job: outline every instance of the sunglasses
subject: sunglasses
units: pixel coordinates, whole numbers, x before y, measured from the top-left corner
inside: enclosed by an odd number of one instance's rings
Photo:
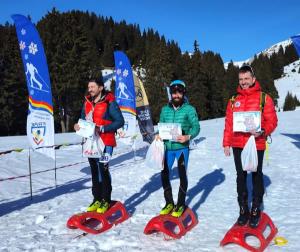
[[[185,88],[181,85],[174,85],[170,87],[170,90],[171,94],[175,94],[177,92],[183,94],[185,92]]]
[[[239,70],[239,72],[249,72],[254,76],[255,75],[254,72],[253,68],[249,65],[243,65]]]

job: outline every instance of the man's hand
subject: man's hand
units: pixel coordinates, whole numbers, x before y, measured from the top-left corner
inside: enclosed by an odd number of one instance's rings
[[[77,124],[74,124],[74,130],[76,131],[80,130],[80,128],[79,124],[75,123]]]
[[[225,156],[230,156],[230,147],[229,146],[225,146],[224,148],[224,152]]]
[[[157,141],[162,141],[161,136],[160,138],[159,134],[156,134],[154,139]]]
[[[190,135],[182,135],[177,137],[177,142],[184,143],[190,140]]]
[[[257,132],[254,130],[252,130],[248,132],[256,138],[262,135],[263,133],[263,131]]]

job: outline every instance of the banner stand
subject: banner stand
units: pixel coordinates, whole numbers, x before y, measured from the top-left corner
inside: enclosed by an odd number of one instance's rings
[[[56,155],[55,146],[53,147],[54,149],[54,164],[55,178],[55,188],[57,188],[57,174],[56,159]]]
[[[30,149],[29,147],[28,152],[28,159],[29,171],[30,187],[30,199],[33,200],[32,187],[32,179],[31,164]]]

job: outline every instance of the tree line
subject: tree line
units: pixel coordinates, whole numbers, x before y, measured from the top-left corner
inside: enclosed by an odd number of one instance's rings
[[[36,25],[45,49],[52,87],[55,124],[55,132],[68,132],[73,130],[73,125],[78,119],[84,99],[89,74],[95,69],[99,70],[108,67],[114,67],[113,53],[116,45],[128,55],[133,67],[138,73],[145,86],[151,109],[154,123],[158,122],[160,109],[167,101],[166,87],[173,79],[183,79],[187,85],[187,94],[189,102],[195,106],[201,120],[224,116],[227,102],[230,97],[235,94],[238,82],[238,68],[230,61],[226,70],[220,54],[210,51],[201,51],[198,41],[194,41],[194,49],[192,53],[182,52],[176,41],[168,40],[153,29],[141,30],[138,24],[127,24],[126,21],[116,22],[110,17],[99,16],[93,13],[78,11],[72,11],[61,13],[54,9],[47,13]],[[0,26],[0,108],[0,136],[26,134],[26,121],[28,106],[26,81],[14,25],[7,23]],[[283,67],[297,59],[297,55],[292,45],[285,49],[281,47],[278,52],[269,57],[263,54],[256,56],[251,64],[262,87],[263,91],[269,93],[276,103],[278,96],[273,80],[283,75]]]

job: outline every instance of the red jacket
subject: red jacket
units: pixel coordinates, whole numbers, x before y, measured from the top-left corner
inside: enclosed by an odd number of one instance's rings
[[[112,93],[108,92],[104,98],[103,96],[101,100],[94,105],[89,96],[85,97],[86,100],[84,106],[85,111],[85,115],[86,115],[91,111],[93,111],[93,122],[98,126],[103,126],[108,125],[112,123],[112,121],[105,119],[105,114],[107,113],[108,107],[111,102],[115,101],[115,97]],[[111,146],[116,147],[115,132],[100,132],[100,136],[102,140],[106,146]]]
[[[233,112],[252,111],[260,111],[260,103],[261,89],[260,85],[258,81],[256,81],[253,87],[246,89],[242,89],[239,85],[237,89],[238,94],[235,99],[233,103],[229,100],[227,107],[225,121],[225,126],[223,138],[223,147],[229,146],[234,147],[243,148],[251,135],[250,133],[237,132],[233,132]],[[258,150],[264,150],[266,147],[265,141],[266,143],[265,137],[269,135],[274,131],[277,126],[277,121],[278,121],[274,105],[272,98],[268,95],[266,95],[266,99],[262,115],[261,122],[261,128],[265,131],[264,135],[255,138],[256,142],[256,146]]]

